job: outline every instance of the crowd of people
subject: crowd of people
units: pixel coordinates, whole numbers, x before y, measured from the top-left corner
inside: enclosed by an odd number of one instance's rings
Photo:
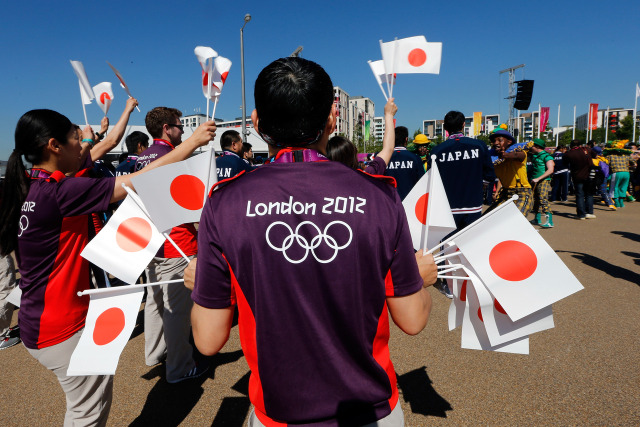
[[[414,251],[402,200],[436,161],[458,231],[480,218],[489,192],[492,209],[517,194],[517,206],[525,216],[533,209],[533,223],[545,228],[554,227],[549,200],[565,200],[571,190],[576,194],[579,218],[593,218],[593,194],[599,190],[613,208],[623,208],[631,170],[632,185],[640,185],[629,152],[617,146],[584,148],[575,140],[569,153],[549,155],[542,139],[519,144],[504,127],[490,134],[491,146],[464,135],[464,114],[451,110],[443,120],[449,138],[436,146],[423,134],[412,141],[417,153],[408,150],[408,128],[394,127],[395,101],[389,98],[384,110],[386,129],[381,150],[364,167],[358,162],[356,145],[343,136],[331,137],[336,125],[332,80],[318,63],[293,57],[275,60],[261,71],[255,83],[254,128],[269,145],[269,157],[261,166],[238,132],[229,129],[220,136],[222,154],[216,159],[218,183],[206,202],[198,227],[187,223],[173,228],[169,234],[190,262],[170,244],[162,246],[144,273],[150,282],[184,278],[184,283],[149,287],[144,309],[145,361],[148,366],[164,363],[167,383],[186,381],[207,373],[208,365],[196,362],[190,336],[202,355],[215,355],[227,342],[237,308],[241,345],[251,371],[249,395],[253,405],[249,426],[296,424],[377,426],[400,426],[404,424],[394,369],[389,354],[389,316],[402,331],[413,336],[425,327],[432,307],[427,287],[434,285],[451,298],[447,285],[438,279],[433,256]],[[23,115],[16,126],[14,150],[9,160],[0,206],[0,252],[3,261],[0,291],[0,348],[9,348],[21,340],[30,354],[56,376],[67,398],[65,425],[106,425],[112,400],[113,376],[67,376],[68,362],[84,328],[89,297],[78,297],[76,292],[108,284],[109,276],[82,258],[80,252],[103,225],[110,211],[127,195],[121,184],[134,188],[130,178],[187,158],[215,137],[216,123],[206,121],[184,142],[180,110],[159,106],[146,113],[145,125],[153,141],[138,131],[126,136],[127,153],[112,171],[101,159],[118,144],[137,101],[130,98],[117,125],[106,135],[108,119],[97,134],[89,126],[81,130],[62,114],[49,110],[32,110]],[[3,302],[15,283],[13,255],[17,261],[22,293],[18,327],[9,328],[13,309]],[[252,213],[250,206],[269,206],[263,215]]]

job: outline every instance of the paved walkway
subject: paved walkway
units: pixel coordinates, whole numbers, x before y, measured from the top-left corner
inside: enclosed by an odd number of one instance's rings
[[[632,203],[615,213],[596,206],[596,220],[578,221],[573,219],[573,204],[554,204],[556,229],[540,231],[586,288],[553,306],[555,328],[531,336],[529,356],[466,350],[460,349],[460,329],[448,332],[446,320],[449,300],[433,289],[434,308],[427,329],[415,337],[406,336],[394,327],[392,331],[391,350],[401,390],[401,402],[408,426],[443,425],[640,425],[640,203]],[[212,369],[207,376],[176,385],[168,385],[164,380],[163,365],[150,368],[144,365],[142,328],[138,328],[123,353],[115,379],[114,400],[109,422],[111,426],[137,425],[242,426],[251,408],[247,394],[248,368],[241,351],[236,326],[221,353],[211,358]],[[21,345],[0,352],[0,421],[6,426],[61,425],[65,408],[63,393],[54,377],[34,360]]]

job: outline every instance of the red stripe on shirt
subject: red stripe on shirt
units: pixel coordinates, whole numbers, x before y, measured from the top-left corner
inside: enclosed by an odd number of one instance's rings
[[[385,371],[388,377],[392,394],[388,401],[391,411],[394,409],[398,401],[399,395],[397,385],[397,380],[394,368],[390,358],[390,354],[388,344],[390,334],[389,329],[389,318],[386,300],[378,321],[378,325],[373,344],[373,356],[376,361]]]

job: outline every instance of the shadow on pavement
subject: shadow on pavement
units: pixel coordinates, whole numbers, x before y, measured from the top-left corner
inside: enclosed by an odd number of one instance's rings
[[[243,357],[242,351],[238,350],[233,352],[219,353],[207,359],[210,365],[209,371],[204,375],[175,384],[168,384],[164,378],[165,370],[164,364],[156,366],[142,377],[148,380],[157,377],[161,377],[151,390],[140,414],[131,424],[131,426],[143,426],[156,425],[177,426],[185,419],[198,402],[204,391],[202,385],[207,378],[214,378],[217,367],[228,363],[232,363]],[[245,411],[242,420],[247,416]],[[242,422],[232,425],[242,425]]]
[[[610,233],[615,234],[636,242],[640,242],[640,234],[632,233],[624,231],[613,231]]]
[[[640,253],[629,252],[627,251],[622,251],[621,253],[630,257],[634,258],[634,260],[633,260],[636,265],[640,265]]]
[[[573,257],[581,261],[585,264],[593,268],[601,271],[613,277],[628,281],[637,285],[640,286],[640,274],[616,265],[612,264],[597,257],[584,253],[568,251],[557,251],[557,253],[565,253],[572,254]],[[628,255],[632,253],[624,253]]]
[[[447,418],[446,411],[452,411],[451,404],[436,392],[426,371],[426,367],[424,366],[397,377],[399,386],[402,391],[405,402],[409,403],[413,413],[429,416],[434,416],[442,418]]]

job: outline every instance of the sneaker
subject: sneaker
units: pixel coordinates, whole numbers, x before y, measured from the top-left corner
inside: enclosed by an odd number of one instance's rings
[[[586,220],[586,217],[584,216],[580,216],[582,217],[578,217],[575,219],[582,220]]]
[[[613,205],[610,205],[608,206],[610,210],[615,211],[618,209]]]
[[[587,219],[595,219],[596,217],[595,215],[591,214],[586,214],[585,217]]]
[[[447,283],[443,280],[439,278],[433,286],[449,299],[453,299],[453,295],[448,287]]]
[[[0,342],[0,350],[3,350],[19,344],[21,340],[17,337],[7,337],[9,336],[2,338]]]
[[[20,329],[19,325],[16,325],[16,326],[9,328],[8,332],[6,335],[6,336],[11,337],[19,337],[20,335]]]
[[[168,383],[173,384],[186,380],[198,377],[207,372],[209,368],[209,364],[205,365],[201,364],[201,365],[196,364],[188,373],[179,378],[175,380],[167,380]]]

